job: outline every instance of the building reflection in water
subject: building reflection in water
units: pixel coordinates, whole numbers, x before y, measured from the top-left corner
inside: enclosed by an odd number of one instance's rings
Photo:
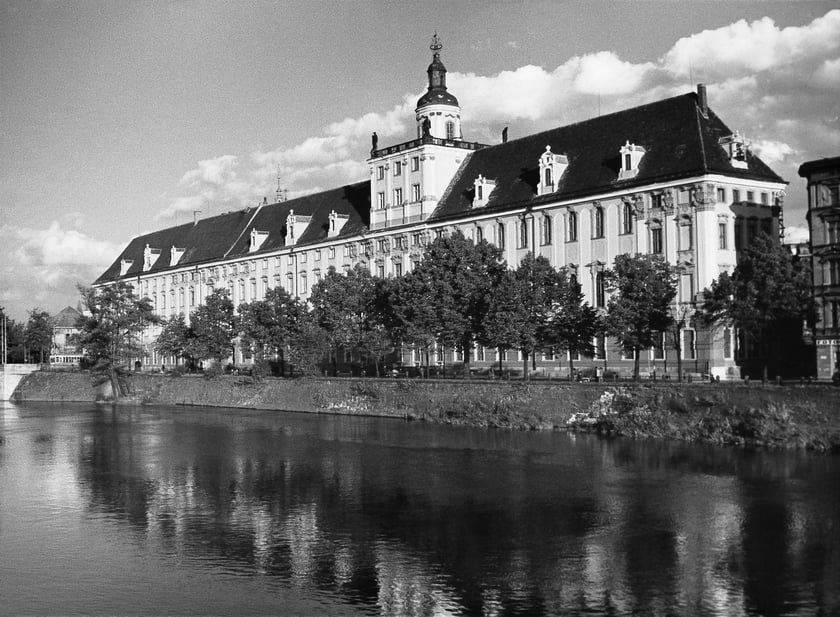
[[[151,545],[180,563],[224,570],[238,576],[265,578],[267,584],[319,590],[344,602],[388,615],[617,613],[664,614],[781,614],[794,610],[840,611],[838,458],[800,453],[754,452],[653,442],[605,441],[588,437],[459,429],[383,420],[204,410],[127,410],[103,411],[78,435],[77,482],[91,512],[109,514],[133,531],[136,542]]]

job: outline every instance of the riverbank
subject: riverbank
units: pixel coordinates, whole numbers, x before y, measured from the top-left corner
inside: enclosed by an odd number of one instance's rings
[[[562,382],[523,382],[436,380],[326,378],[289,380],[269,378],[256,382],[247,377],[223,376],[215,378],[130,374],[123,378],[128,394],[119,404],[193,405],[283,410],[316,413],[382,416],[456,425],[534,430],[567,429],[594,432],[607,436],[674,439],[725,445],[782,447],[840,451],[840,390],[831,386],[781,386],[663,383],[639,385],[573,384]],[[107,399],[109,392],[92,386],[89,374],[74,372],[37,372],[26,377],[14,392],[15,401],[92,401]]]

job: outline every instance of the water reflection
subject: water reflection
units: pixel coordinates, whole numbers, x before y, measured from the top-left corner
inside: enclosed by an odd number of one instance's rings
[[[79,511],[82,520],[63,532],[80,536],[69,549],[84,547],[95,534],[112,533],[165,574],[152,580],[158,605],[123,590],[125,606],[102,604],[116,612],[154,611],[189,613],[226,612],[183,587],[174,573],[200,573],[213,581],[236,581],[232,595],[249,593],[248,612],[359,612],[384,615],[515,614],[775,615],[840,611],[840,462],[836,456],[743,451],[657,442],[607,441],[574,435],[471,430],[375,419],[203,409],[124,409],[6,405],[4,412],[5,451],[0,451],[0,480],[19,482],[22,468],[39,495],[11,493],[27,508],[47,507],[41,523],[49,525],[57,507]],[[6,529],[11,509],[0,509],[0,550],[10,542]],[[151,577],[133,557],[128,562],[136,582]],[[5,588],[0,599],[20,600]]]

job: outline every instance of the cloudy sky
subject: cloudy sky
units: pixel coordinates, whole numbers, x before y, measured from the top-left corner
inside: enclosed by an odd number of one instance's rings
[[[90,284],[136,234],[192,220],[195,209],[205,217],[274,197],[278,167],[290,196],[365,179],[371,131],[376,130],[383,146],[411,137],[414,105],[425,87],[431,34],[439,32],[450,88],[461,103],[464,138],[496,144],[502,127],[509,124],[511,138],[620,109],[693,90],[697,82],[707,83],[711,106],[731,128],[743,131],[766,162],[789,182],[784,218],[793,236],[802,237],[806,190],[796,171],[802,161],[840,154],[840,11],[837,2],[678,2],[674,1],[606,2],[348,2],[307,0],[274,2],[0,1],[0,304],[17,320],[36,307],[55,312],[77,301],[76,283]]]

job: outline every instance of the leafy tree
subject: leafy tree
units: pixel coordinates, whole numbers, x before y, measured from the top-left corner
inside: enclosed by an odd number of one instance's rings
[[[380,319],[377,310],[377,301],[378,289],[376,280],[365,267],[358,264],[344,275],[338,273],[331,267],[326,276],[313,287],[309,301],[318,324],[325,332],[330,345],[334,369],[337,361],[337,350],[343,348],[372,355],[376,360],[377,375],[379,371],[379,361],[384,350],[394,349],[387,336],[387,331]]]
[[[49,360],[53,337],[53,320],[49,313],[36,308],[30,311],[28,320],[25,327],[25,342],[31,352],[37,352],[41,363],[50,361]]]
[[[602,331],[603,327],[597,311],[585,301],[581,286],[566,268],[561,268],[558,273],[550,316],[542,338],[560,352],[566,351],[570,352],[570,377],[574,371],[573,357],[577,354],[593,356],[593,339]]]
[[[406,344],[420,350],[425,361],[426,370],[428,370],[430,352],[437,341],[439,327],[434,303],[431,299],[431,291],[422,278],[413,271],[394,279],[386,279],[380,290],[379,301],[387,307],[379,311],[390,338],[397,344]]]
[[[613,269],[605,271],[605,283],[608,290],[612,292],[607,309],[608,316],[607,331],[618,339],[620,344],[634,352],[634,380],[639,378],[640,351],[653,346],[658,333],[667,330],[672,320],[670,305],[676,295],[676,275],[671,265],[660,255],[639,255],[631,256],[626,254],[615,257]]]
[[[159,322],[160,318],[154,313],[149,299],[135,296],[132,286],[122,280],[101,288],[79,286],[85,311],[79,318],[76,325],[80,332],[75,339],[77,346],[97,368],[97,374],[104,376],[112,382],[114,397],[119,396],[120,389],[115,368],[142,354],[139,338],[141,334],[148,326]]]
[[[170,356],[187,360],[191,365],[194,361],[192,354],[195,336],[193,330],[186,322],[184,316],[179,314],[163,322],[163,327],[155,342],[155,348],[157,352],[165,356]]]
[[[502,360],[504,350],[520,348],[522,338],[521,334],[528,315],[523,309],[522,298],[522,292],[519,286],[519,282],[512,271],[505,271],[501,276],[499,283],[494,290],[489,311],[485,317],[483,342],[497,349],[499,361],[499,372],[503,371]],[[527,375],[527,368],[528,360],[526,355],[524,359],[524,367]]]
[[[303,313],[302,318],[289,340],[287,358],[293,369],[304,375],[313,375],[318,373],[319,369],[318,363],[330,352],[330,344],[327,334],[318,324],[312,312]]]
[[[5,361],[9,363],[23,363],[25,356],[24,349],[25,351],[25,325],[15,321],[6,315],[5,323],[6,345],[6,356]],[[0,307],[0,321],[6,313],[4,307]],[[0,353],[0,363],[4,362],[4,359]]]
[[[251,346],[258,360],[264,360],[266,355],[277,356],[280,361],[282,376],[285,372],[286,351],[292,340],[298,336],[302,323],[307,317],[306,305],[280,287],[268,290],[264,299],[239,306],[239,319],[238,324],[242,343]]]
[[[236,323],[233,304],[229,297],[227,289],[217,289],[207,296],[203,305],[199,306],[191,315],[191,326],[194,336],[190,351],[192,356],[200,360],[212,360],[219,364],[225,359],[231,356],[234,352],[233,341],[236,335]]]
[[[722,273],[704,293],[704,302],[701,308],[701,319],[708,325],[726,321],[730,322],[744,334],[761,356],[763,380],[767,380],[769,365],[774,360],[780,367],[783,363],[786,346],[793,342],[801,342],[802,322],[814,323],[816,314],[811,292],[811,279],[807,263],[792,255],[772,237],[762,233],[744,250],[732,275]]]
[[[671,306],[671,322],[665,334],[666,338],[669,338],[671,345],[676,352],[677,364],[677,377],[680,382],[683,378],[682,364],[683,354],[683,343],[682,336],[684,330],[689,323],[693,310],[693,306],[689,304],[684,303]]]
[[[468,378],[471,352],[474,342],[486,340],[484,323],[492,305],[493,291],[502,279],[506,266],[500,250],[483,240],[476,244],[458,232],[435,239],[426,249],[422,259],[413,272],[416,279],[416,291],[420,292],[417,300],[426,303],[422,310],[432,317],[432,324],[442,345],[460,348],[464,354],[464,376]]]

